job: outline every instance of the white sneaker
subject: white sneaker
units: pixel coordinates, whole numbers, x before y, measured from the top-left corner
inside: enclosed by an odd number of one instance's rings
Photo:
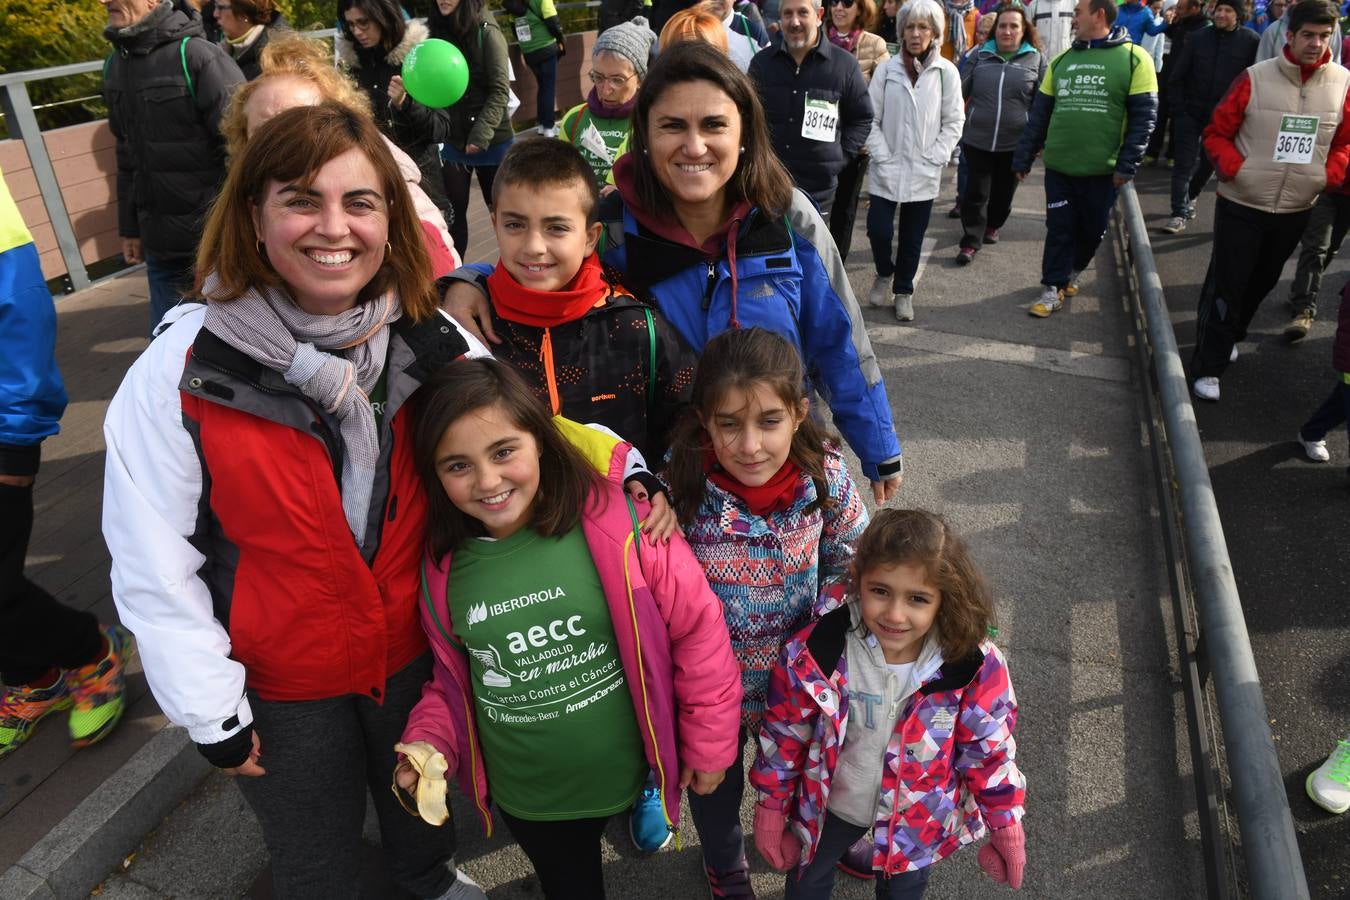
[[[914,320],[914,312],[912,299],[912,295],[896,293],[893,299],[896,318],[902,322],[909,322]]]
[[[1175,216],[1170,218],[1166,224],[1161,227],[1160,232],[1167,234],[1178,234],[1186,228],[1187,220],[1185,216]]]
[[[551,138],[556,138],[559,133],[558,127],[554,126],[554,127],[539,129],[539,134],[544,137]]]
[[[1234,363],[1238,360],[1239,356],[1239,352],[1238,345],[1235,343],[1230,351],[1229,362]]]
[[[1028,309],[1028,313],[1035,317],[1046,318],[1063,307],[1063,291],[1053,286],[1045,286],[1039,299]]]
[[[1196,397],[1204,400],[1216,402],[1220,399],[1220,386],[1218,377],[1208,376],[1204,376],[1196,379],[1193,385],[1193,391]]]
[[[1309,460],[1315,462],[1329,462],[1330,456],[1325,439],[1316,441],[1311,441],[1304,439],[1300,430],[1297,434],[1297,439]]]
[[[1307,794],[1314,803],[1332,813],[1341,814],[1350,809],[1350,742],[1338,740],[1338,745],[1325,762],[1308,776],[1305,783]]]
[[[868,296],[868,306],[879,307],[892,305],[891,276],[876,275]]]

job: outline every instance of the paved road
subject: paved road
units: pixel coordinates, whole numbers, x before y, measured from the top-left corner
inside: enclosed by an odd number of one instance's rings
[[[1341,290],[1350,272],[1344,259],[1334,261],[1325,278],[1319,318],[1309,336],[1295,345],[1281,336],[1289,315],[1285,306],[1295,262],[1287,264],[1284,278],[1257,313],[1248,340],[1240,345],[1240,359],[1224,374],[1220,404],[1196,403],[1196,414],[1259,671],[1313,898],[1350,896],[1350,818],[1329,816],[1305,798],[1304,779],[1350,731],[1350,546],[1346,541],[1350,494],[1345,430],[1329,435],[1330,465],[1308,464],[1294,438],[1297,429],[1328,394],[1334,381],[1330,354]],[[1199,219],[1178,236],[1152,234],[1152,244],[1184,360],[1194,343],[1194,313],[1209,256],[1214,197],[1212,188],[1201,198]],[[1151,170],[1139,180],[1141,203],[1151,227],[1161,226],[1168,208],[1165,170]]]
[[[887,309],[866,313],[906,449],[907,475],[901,502],[942,510],[969,537],[995,586],[1002,629],[999,641],[1008,654],[1022,710],[1018,727],[1019,759],[1028,776],[1029,867],[1023,897],[1154,899],[1198,896],[1203,890],[1184,724],[1153,516],[1151,478],[1137,426],[1136,384],[1114,248],[1105,246],[1078,299],[1050,320],[1035,320],[1024,312],[1037,295],[1043,197],[1038,176],[1024,186],[1003,240],[966,269],[955,268],[957,224],[936,217],[930,230],[934,248],[918,287],[915,325],[899,326]],[[265,858],[255,824],[230,781],[214,775],[140,848],[127,869],[106,882],[102,896],[140,898],[199,895],[265,896]],[[704,897],[696,838],[685,816],[681,848],[643,859],[634,854],[619,822],[606,837],[607,878],[611,898]],[[540,896],[523,856],[500,834],[486,841],[465,828],[461,832],[464,867],[502,900]],[[968,850],[941,864],[929,888],[933,900],[997,896]],[[872,279],[860,228],[849,267],[856,291],[864,295]],[[781,896],[781,879],[759,863],[753,879],[762,897]],[[366,896],[382,896],[378,857],[372,853]],[[843,878],[837,897],[871,897],[871,888]],[[470,822],[461,802],[456,817]]]

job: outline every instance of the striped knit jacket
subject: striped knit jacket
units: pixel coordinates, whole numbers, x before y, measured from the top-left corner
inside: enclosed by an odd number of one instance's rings
[[[846,579],[856,543],[868,523],[867,511],[838,449],[829,446],[824,462],[829,495],[837,502],[833,509],[805,511],[817,498],[815,483],[803,472],[796,499],[789,508],[761,517],[750,512],[743,500],[706,480],[705,493],[694,522],[685,529],[686,537],[714,592],[721,598],[734,652],[741,670],[743,690],[742,723],[754,736],[764,712],[769,677],[788,638],[807,623],[820,590],[827,582]]]

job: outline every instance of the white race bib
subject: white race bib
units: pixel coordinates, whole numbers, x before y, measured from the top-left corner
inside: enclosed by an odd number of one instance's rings
[[[528,42],[532,39],[532,31],[528,19],[523,17],[514,19],[514,29],[518,41],[523,43]]]
[[[1276,138],[1273,162],[1285,164],[1307,164],[1312,162],[1319,121],[1318,116],[1282,115],[1279,131]]]
[[[599,132],[593,123],[588,123],[586,128],[581,135],[579,141],[580,146],[587,150],[608,165],[612,165],[614,161],[612,154]]]
[[[835,142],[838,119],[838,102],[821,99],[813,99],[808,95],[805,100],[801,134],[804,139],[826,142]]]

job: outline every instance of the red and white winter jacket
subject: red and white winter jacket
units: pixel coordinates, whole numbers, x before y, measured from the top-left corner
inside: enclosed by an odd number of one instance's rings
[[[109,407],[104,426],[107,449],[102,529],[112,557],[111,588],[122,622],[135,634],[149,685],[165,714],[201,745],[226,741],[253,722],[245,687],[270,700],[309,700],[357,693],[382,701],[385,680],[427,649],[417,613],[418,567],[425,538],[425,500],[412,460],[410,415],[405,404],[429,375],[460,356],[487,354],[445,317],[417,324],[405,318],[391,326],[378,460],[363,548],[356,545],[343,512],[340,489],[342,447],[337,421],[281,378],[202,328],[205,306],[173,310],[178,319],[132,365]]]
[[[987,640],[967,659],[944,661],[905,702],[885,751],[873,839],[873,870],[889,875],[929,866],[990,830],[1010,825],[1022,819],[1026,781],[1015,762],[1017,705],[1004,656]],[[832,781],[849,721],[850,693],[845,644],[851,618],[841,590],[833,587],[822,595],[821,617],[790,639],[771,679],[759,750],[749,778],[768,804],[783,809],[802,843],[802,867],[814,857],[823,825]]]

